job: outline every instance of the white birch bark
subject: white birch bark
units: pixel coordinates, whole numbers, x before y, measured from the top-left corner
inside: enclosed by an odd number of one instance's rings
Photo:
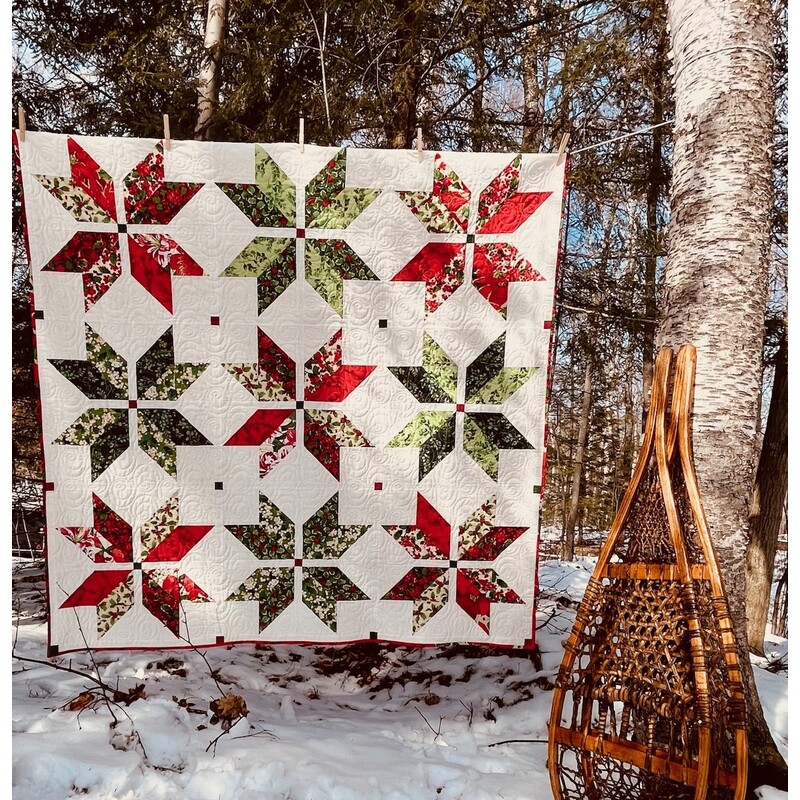
[[[756,424],[759,405],[764,311],[766,306],[773,181],[771,155],[773,131],[772,18],[770,0],[667,0],[674,76],[675,104],[673,178],[665,280],[666,293],[659,333],[659,346],[693,343],[698,352],[693,432],[696,464],[701,493],[723,574],[740,643],[746,643],[744,604],[749,501],[757,456]],[[758,741],[766,730],[745,648],[741,647],[743,670],[750,689],[751,752],[770,743]]]
[[[198,76],[198,114],[195,129],[195,139],[207,139],[209,123],[219,101],[220,77],[220,59],[225,33],[227,14],[227,0],[209,0],[204,42],[207,55]]]

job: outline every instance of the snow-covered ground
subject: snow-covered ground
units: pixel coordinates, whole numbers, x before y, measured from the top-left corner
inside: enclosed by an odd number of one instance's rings
[[[546,768],[546,727],[552,696],[548,684],[557,671],[574,615],[568,601],[579,601],[593,567],[591,558],[573,562],[543,561],[540,571],[542,597],[538,616],[541,663],[519,651],[498,652],[460,646],[421,648],[367,645],[349,647],[247,646],[193,650],[79,653],[48,661],[43,603],[43,572],[40,564],[19,562],[13,566],[15,614],[12,691],[13,800],[58,800],[80,796],[96,800],[470,800],[552,800]],[[757,678],[768,721],[784,754],[788,755],[788,672],[765,669],[788,656],[787,640],[772,639],[769,656],[758,664]],[[762,800],[786,799],[786,793],[764,788]],[[90,674],[118,693],[114,695],[91,682]]]

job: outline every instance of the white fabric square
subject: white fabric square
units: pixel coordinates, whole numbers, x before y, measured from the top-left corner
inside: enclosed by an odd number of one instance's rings
[[[235,521],[240,524],[253,524],[258,522],[258,465],[257,452],[249,448],[223,447],[179,447],[177,453],[177,476],[180,519],[182,524],[206,525],[219,524]]]
[[[372,364],[388,366],[408,366],[421,364],[424,326],[424,285],[419,282],[403,282],[389,283],[353,280],[345,282],[344,293],[343,357],[348,364]]]
[[[88,647],[171,647],[241,642],[346,642],[380,638],[423,645],[457,641],[522,646],[535,637],[536,544],[544,445],[547,375],[564,169],[552,155],[465,153],[340,148],[288,143],[228,143],[126,139],[30,132],[19,150],[30,249],[45,461],[50,641],[61,652]],[[489,615],[475,612],[474,591],[492,597]],[[292,247],[248,246],[257,238],[289,240]],[[491,499],[493,519],[476,521],[476,511]],[[484,560],[458,560],[462,551]]]
[[[340,455],[341,465],[341,484],[339,508],[339,520],[342,525],[378,524],[401,525],[413,524],[416,517],[416,493],[418,469],[418,459],[415,451],[407,449],[343,448]]]

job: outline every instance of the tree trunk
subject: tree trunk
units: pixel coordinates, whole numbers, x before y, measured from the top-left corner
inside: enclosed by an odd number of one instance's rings
[[[395,46],[394,51],[394,61],[386,95],[388,100],[383,110],[383,125],[386,139],[389,147],[409,149],[414,147],[418,117],[418,103],[421,79],[425,71],[425,67],[420,55],[422,44],[419,30],[421,17],[425,12],[411,0],[393,0],[390,7]]]
[[[656,323],[650,321],[655,319],[657,314],[656,285],[657,262],[661,246],[660,228],[658,222],[658,208],[664,177],[662,165],[663,153],[663,127],[657,127],[652,132],[652,145],[648,175],[646,203],[646,241],[647,255],[645,261],[644,290],[644,312],[646,319],[643,328],[642,363],[642,431],[649,410],[650,394],[652,385],[655,348]],[[652,90],[653,100],[653,124],[663,123],[664,107],[664,71],[658,69]],[[666,30],[662,30],[655,56],[660,63],[664,63],[667,49]]]
[[[771,144],[773,139],[772,16],[769,0],[667,0],[675,85],[675,111],[672,204],[665,277],[666,295],[659,333],[660,345],[694,344],[698,353],[693,431],[696,464],[701,493],[723,574],[740,649],[741,664],[748,695],[751,780],[777,785],[785,780],[785,765],[771,738],[758,697],[746,644],[745,579],[749,502],[756,456],[756,420],[759,396],[764,314],[766,306],[772,206]]]
[[[484,105],[484,84],[487,68],[485,54],[480,45],[482,39],[479,34],[478,45],[469,53],[475,68],[476,88],[471,97],[472,109],[470,129],[470,137],[473,152],[482,152],[484,148],[484,141],[486,134],[486,125]]]
[[[521,72],[523,91],[523,131],[521,147],[522,151],[529,153],[541,151],[543,144],[544,96],[539,77],[539,51],[540,42],[538,25],[531,25],[526,30],[521,55]],[[529,0],[527,7],[530,16],[534,18],[539,15],[541,0]]]
[[[747,551],[747,593],[746,602],[748,643],[751,650],[763,656],[764,651],[764,637],[768,618],[776,550],[783,517],[788,485],[788,404],[787,337],[785,330],[777,355],[768,417],[752,496],[750,514],[750,539]]]
[[[593,366],[591,354],[588,354],[586,360],[581,415],[579,425],[577,445],[573,471],[570,503],[565,525],[561,556],[563,561],[572,561],[575,553],[575,527],[578,516],[580,493],[588,434],[590,411],[591,411],[592,379]]]
[[[205,34],[204,45],[207,52],[207,56],[198,76],[198,114],[195,130],[195,139],[201,140],[208,139],[211,119],[219,103],[220,81],[220,66],[225,37],[227,17],[227,0],[208,0],[208,11]]]
[[[788,638],[788,567],[785,567],[783,572],[777,584],[775,596],[773,603],[772,610],[771,629],[773,634],[784,638]]]

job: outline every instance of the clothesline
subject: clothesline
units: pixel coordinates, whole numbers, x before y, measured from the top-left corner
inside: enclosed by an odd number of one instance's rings
[[[605,145],[646,133],[663,126],[673,124],[674,120],[668,120],[663,122],[636,130],[598,143],[574,150],[569,151],[570,155],[574,155],[601,147]],[[27,128],[25,110],[23,106],[18,104],[18,129],[20,142],[24,142]],[[169,122],[169,115],[163,114],[165,149],[170,149],[171,142]],[[418,127],[417,131],[416,148],[419,154],[420,162],[422,159],[423,142],[422,137],[422,128]],[[304,148],[304,120],[301,116],[299,124],[299,142],[302,153]],[[562,140],[562,144],[559,150],[559,162],[566,145],[567,135]]]
[[[673,124],[674,120],[667,120],[667,121],[648,126],[604,141],[575,150],[570,150],[570,155],[574,155],[583,152],[595,149],[611,143],[629,138],[646,133],[657,128]]]

